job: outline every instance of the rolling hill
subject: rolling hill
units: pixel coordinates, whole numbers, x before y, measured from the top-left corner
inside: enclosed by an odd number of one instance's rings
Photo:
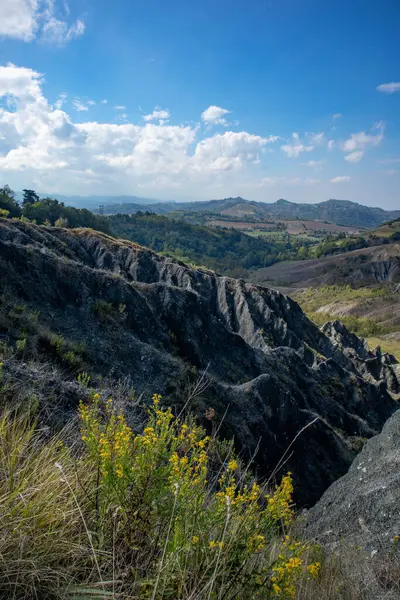
[[[377,207],[370,207],[346,200],[337,200],[333,199],[315,204],[296,203],[281,199],[273,203],[266,203],[246,200],[239,197],[219,200],[192,202],[168,202],[148,204],[139,208],[140,204],[136,199],[132,202],[119,202],[108,203],[105,197],[103,202],[105,214],[130,213],[139,210],[150,210],[158,214],[179,213],[191,212],[222,216],[235,219],[239,218],[260,221],[268,219],[277,219],[290,220],[294,219],[311,220],[333,223],[343,226],[366,228],[378,227],[388,221],[400,218],[400,210],[394,211],[385,210]]]

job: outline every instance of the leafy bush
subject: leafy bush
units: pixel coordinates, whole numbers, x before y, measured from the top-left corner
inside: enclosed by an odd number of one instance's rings
[[[319,564],[311,558],[312,551],[308,545],[291,537],[287,530],[294,517],[291,501],[292,487],[290,475],[286,475],[274,491],[267,494],[229,452],[218,461],[218,440],[209,437],[190,419],[183,421],[173,416],[171,410],[160,408],[160,396],[154,396],[143,432],[135,434],[110,400],[103,404],[93,391],[90,404],[81,404],[79,411],[83,446],[67,448],[59,438],[43,439],[39,430],[14,415],[6,414],[0,421],[0,556],[0,596],[6,598],[114,598],[189,599],[294,599],[300,585],[318,576]]]
[[[0,188],[0,208],[2,212],[0,216],[5,217],[19,217],[21,214],[21,210],[15,198],[15,193],[10,189],[8,185],[3,186],[5,187]]]

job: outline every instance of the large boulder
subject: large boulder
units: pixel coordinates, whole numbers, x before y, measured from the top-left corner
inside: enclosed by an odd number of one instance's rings
[[[381,433],[368,441],[352,464],[347,474],[332,484],[313,508],[307,513],[307,530],[309,535],[328,545],[337,546],[344,544],[367,549],[373,556],[383,549],[396,550],[400,533],[400,411],[397,411],[386,423]]]

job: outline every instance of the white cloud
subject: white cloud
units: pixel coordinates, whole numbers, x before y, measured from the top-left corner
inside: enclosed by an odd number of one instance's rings
[[[82,35],[85,30],[85,24],[82,19],[78,19],[72,24],[68,24],[67,20],[57,17],[59,11],[55,4],[55,0],[1,0],[0,5],[0,37],[8,37],[22,40],[26,42],[30,42],[38,36],[43,42],[58,45],[62,45]],[[67,19],[70,11],[68,5],[64,2],[63,9]]]
[[[0,98],[5,101],[0,109],[0,171],[7,174],[7,180],[12,185],[33,185],[37,188],[50,192],[64,189],[94,192],[98,190],[106,193],[117,186],[119,190],[146,189],[205,189],[209,186],[239,185],[257,168],[263,150],[276,140],[276,136],[264,137],[244,132],[227,131],[221,134],[201,139],[198,124],[168,125],[163,118],[155,122],[146,121],[139,126],[128,122],[100,123],[93,121],[74,123],[72,117],[63,110],[62,98],[51,106],[42,93],[42,74],[30,69],[9,65],[0,68]],[[73,107],[83,114],[88,114],[89,100],[74,98]]]
[[[335,140],[332,139],[328,141],[327,146],[328,150],[332,150],[335,146],[336,144]]]
[[[362,132],[356,133],[351,135],[343,144],[343,148],[342,148],[344,152],[353,152],[357,150],[364,150],[369,147],[373,147],[379,145],[384,138],[384,123],[379,122],[374,125],[373,130],[379,130],[379,133],[375,135]]]
[[[321,134],[306,134],[292,137],[289,144],[316,147],[315,160],[308,162],[302,173],[287,173],[287,177],[280,177],[282,172],[270,170],[279,157],[266,152],[279,138],[275,136],[263,136],[245,131],[232,131],[228,128],[216,133],[193,122],[180,124],[172,120],[168,125],[164,119],[133,122],[112,120],[127,115],[126,111],[113,112],[109,122],[100,123],[95,121],[88,99],[52,95],[50,103],[43,93],[43,76],[36,70],[10,65],[0,67],[0,171],[4,181],[17,189],[29,187],[55,195],[67,191],[71,194],[146,194],[152,197],[186,199],[239,195],[251,198],[253,190],[257,198],[267,200],[286,195],[296,201],[316,201],[329,191],[325,188],[329,181],[322,182],[316,169],[324,156],[316,153],[327,145]],[[393,199],[396,192],[397,176],[389,178],[383,173],[375,172],[375,179],[382,182],[383,189],[393,189]],[[72,100],[76,100],[90,110],[75,111]],[[332,181],[337,183],[350,180],[340,173]],[[300,152],[299,164],[307,161],[308,151],[304,155]],[[374,137],[380,136],[381,130],[366,132]],[[288,164],[284,154],[280,152],[279,162]],[[361,182],[353,180],[344,189]],[[363,147],[345,153],[364,151]]]
[[[147,122],[153,121],[154,120],[158,120],[158,121],[162,120],[164,121],[170,117],[170,114],[168,110],[159,109],[155,109],[152,113],[147,115],[143,116],[143,119]]]
[[[37,18],[37,0],[2,0],[0,3],[0,37],[9,37],[22,40],[28,42],[34,38],[38,27]]]
[[[126,109],[127,108],[123,105],[118,105],[114,106],[115,111],[116,110],[125,111]]]
[[[52,17],[47,21],[46,21],[42,28],[42,41],[49,44],[59,45],[63,45],[78,37],[82,36],[85,30],[85,23],[79,19],[70,27],[65,21]]]
[[[107,104],[108,102],[108,100],[107,99],[103,99],[102,101],[101,99],[101,104]]]
[[[306,134],[308,138],[313,145],[319,146],[325,143],[325,134],[322,132],[319,133],[312,133]]]
[[[400,82],[389,82],[391,83],[387,83],[379,85],[376,89],[380,92],[388,94],[392,94],[400,91]]]
[[[290,158],[297,158],[301,153],[306,152],[310,152],[314,150],[316,146],[322,146],[325,142],[325,135],[323,132],[317,133],[305,133],[305,140],[301,142],[300,136],[297,132],[293,132],[291,137],[292,143],[288,143],[281,146],[282,151]]]
[[[230,110],[213,105],[211,105],[202,113],[201,117],[204,123],[211,125],[220,125],[227,126],[228,124],[227,120],[225,119],[225,115],[232,114]]]
[[[357,163],[362,159],[364,155],[364,151],[360,150],[359,151],[355,151],[345,156],[345,160],[352,163]]]
[[[82,134],[63,110],[52,108],[44,97],[41,89],[42,77],[39,73],[27,68],[19,68],[11,64],[5,67],[0,67],[0,97],[8,98],[12,95],[14,102],[13,110],[0,109],[0,170],[7,171],[18,171],[30,169],[34,171],[46,171],[67,167],[69,163],[75,160],[70,154],[70,149],[83,142]]]
[[[332,118],[335,120],[341,118],[343,116],[342,113],[336,113],[332,115]]]
[[[246,161],[256,163],[258,160],[258,153],[267,144],[271,142],[270,138],[265,138],[245,132],[236,132],[228,131],[223,134],[219,134],[205,139],[198,143],[193,157],[193,161],[195,168],[201,168],[205,167],[212,170],[217,170],[226,171],[243,166]]]
[[[306,152],[310,152],[314,150],[314,144],[310,144],[306,145],[300,141],[300,137],[298,133],[294,132],[292,135],[292,144],[288,143],[281,146],[281,150],[290,158],[297,158],[301,153]]]
[[[341,183],[343,183],[347,182],[351,180],[351,177],[349,176],[336,176],[329,181],[334,184]]]
[[[65,102],[67,98],[67,94],[63,93],[61,94],[60,94],[54,105],[56,109],[61,109]]]
[[[72,105],[76,111],[81,112],[90,110],[89,109],[89,107],[95,105],[95,102],[92,100],[82,100],[78,98],[74,98],[72,101]]]

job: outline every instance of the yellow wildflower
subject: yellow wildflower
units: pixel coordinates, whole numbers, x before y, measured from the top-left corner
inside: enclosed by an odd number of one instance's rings
[[[210,540],[209,547],[211,549],[217,549],[215,548],[222,549],[224,546],[224,542],[222,541],[216,541],[212,540],[211,542]]]
[[[236,460],[232,460],[230,461],[229,461],[227,469],[229,470],[227,471],[234,471],[238,469],[238,464]]]
[[[319,562],[315,562],[310,564],[306,567],[307,571],[314,579],[317,578],[318,575],[320,570],[321,565]]]

